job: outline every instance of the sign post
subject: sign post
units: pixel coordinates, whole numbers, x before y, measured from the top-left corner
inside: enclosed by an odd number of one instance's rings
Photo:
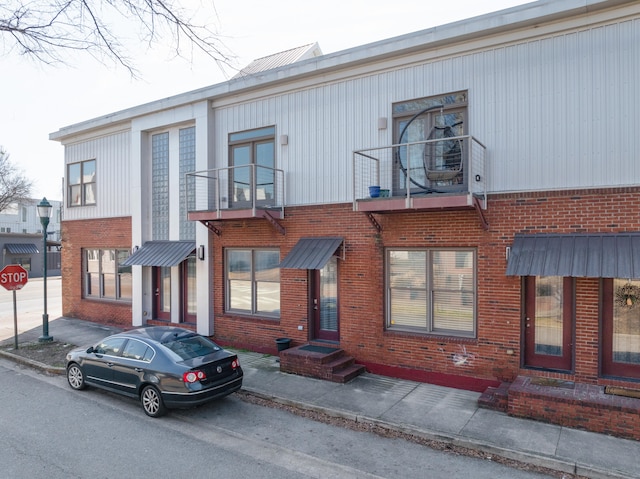
[[[6,265],[0,272],[0,285],[6,289],[13,292],[14,325],[14,343],[15,349],[19,348],[18,343],[17,310],[16,291],[23,288],[28,281],[28,272],[20,265]]]

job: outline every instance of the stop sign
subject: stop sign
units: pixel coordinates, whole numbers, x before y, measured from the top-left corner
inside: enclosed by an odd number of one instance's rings
[[[20,265],[15,264],[5,266],[0,272],[0,285],[9,291],[22,289],[28,280],[28,272]]]

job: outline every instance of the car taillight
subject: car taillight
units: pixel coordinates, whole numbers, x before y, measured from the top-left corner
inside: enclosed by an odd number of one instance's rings
[[[206,377],[205,373],[202,371],[197,370],[193,371],[190,371],[183,373],[183,381],[186,383],[193,383],[205,379]]]
[[[232,369],[236,370],[239,366],[239,361],[238,359],[234,359],[231,364]]]

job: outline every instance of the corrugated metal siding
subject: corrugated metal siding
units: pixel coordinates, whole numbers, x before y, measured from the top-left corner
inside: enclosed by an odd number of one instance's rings
[[[286,172],[288,205],[351,201],[351,154],[353,150],[392,144],[391,105],[396,102],[461,90],[469,91],[469,132],[487,145],[490,164],[489,191],[496,192],[628,185],[640,183],[639,139],[640,121],[640,94],[636,86],[640,73],[640,19],[636,18],[617,23],[577,30],[432,61],[419,61],[417,57],[407,57],[406,66],[298,90],[274,97],[217,109],[215,123],[220,128],[216,133],[216,167],[227,167],[227,136],[229,132],[276,124],[278,134],[288,134],[288,146],[276,145],[277,166]],[[377,130],[378,117],[390,118],[387,130]]]
[[[569,234],[541,235],[515,235],[507,266],[507,275],[522,276],[543,276],[625,278],[636,279],[640,278],[640,234]]]
[[[173,267],[178,265],[188,257],[195,249],[195,242],[191,241],[148,241],[121,264],[124,266],[138,265],[145,266],[168,267]]]
[[[4,246],[9,254],[38,254],[39,252],[35,244],[31,243],[18,244],[12,243],[6,243]]]
[[[65,165],[92,159],[96,159],[97,198],[96,205],[84,207],[65,207],[63,216],[65,220],[72,220],[92,218],[127,216],[131,214],[130,208],[131,200],[131,186],[130,182],[131,170],[130,152],[131,148],[129,131],[125,131],[65,146]]]

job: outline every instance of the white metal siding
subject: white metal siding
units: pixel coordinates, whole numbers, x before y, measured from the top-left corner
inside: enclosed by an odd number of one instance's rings
[[[131,162],[130,157],[130,131],[124,131],[72,144],[65,145],[65,165],[92,159],[96,159],[96,169],[97,191],[96,205],[73,207],[65,206],[63,220],[75,220],[82,219],[127,216],[131,215],[130,206],[130,194],[131,190],[130,177]],[[65,199],[68,194],[65,190]]]
[[[427,62],[408,57],[406,66],[293,91],[269,98],[216,109],[215,167],[227,167],[227,136],[230,132],[276,124],[277,135],[288,134],[288,145],[280,146],[276,138],[277,167],[285,170],[287,186],[287,205],[351,201],[351,154],[353,150],[392,144],[391,104],[395,102],[462,90],[469,91],[469,132],[486,145],[490,163],[489,189],[494,192],[614,186],[640,183],[640,163],[637,159],[640,95],[636,86],[640,73],[640,18],[577,30]],[[377,130],[378,117],[389,118],[387,130]]]

